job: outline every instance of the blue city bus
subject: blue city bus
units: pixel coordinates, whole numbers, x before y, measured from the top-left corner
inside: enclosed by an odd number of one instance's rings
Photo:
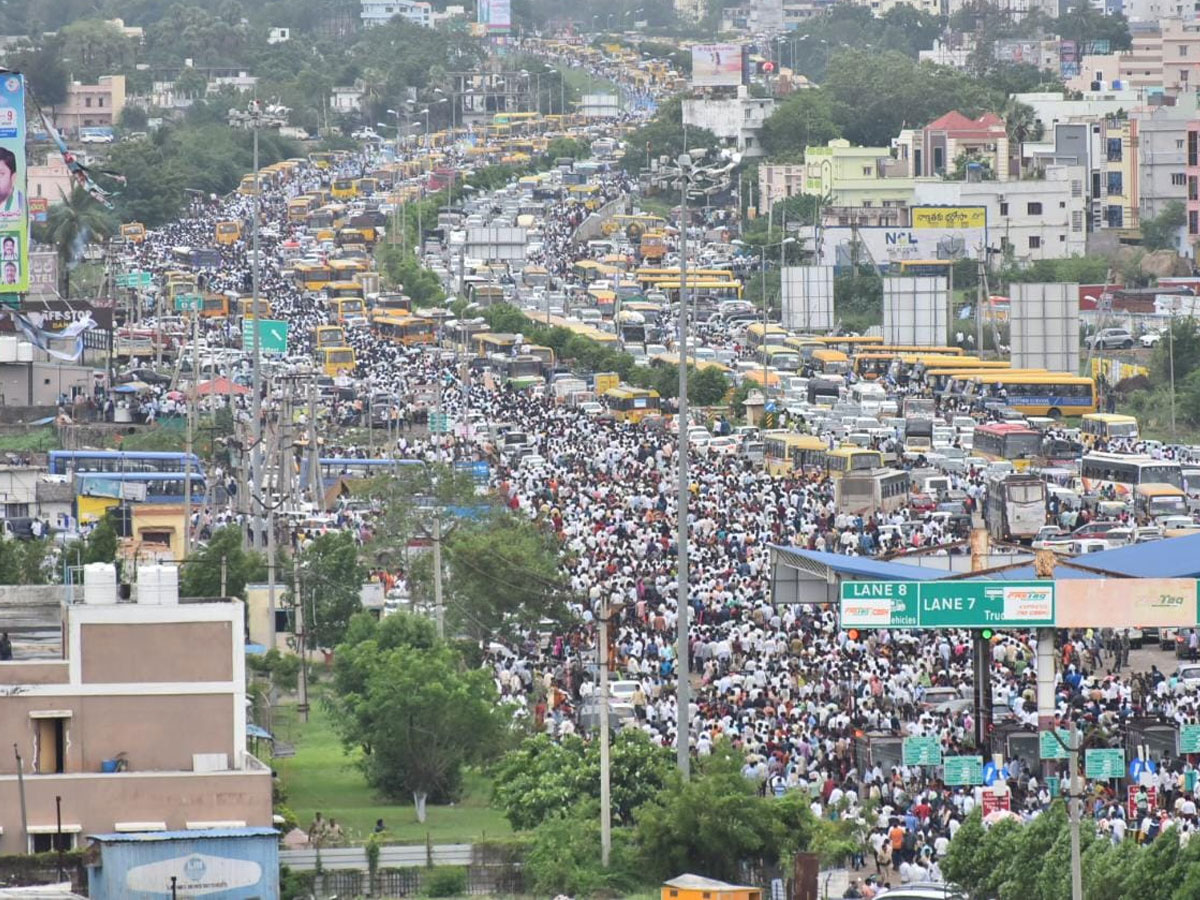
[[[321,457],[319,462],[323,487],[329,488],[341,478],[356,480],[363,480],[387,474],[395,474],[402,470],[423,469],[426,465],[423,460],[395,458]],[[307,455],[301,462],[300,472],[301,484],[306,485],[310,484],[309,461]]]
[[[204,470],[199,457],[194,454],[189,455],[181,452],[86,450],[55,450],[49,452],[48,469],[49,474],[61,475],[79,473],[182,473],[186,470],[198,473],[203,476]]]
[[[153,504],[180,504],[185,501],[186,485],[184,472],[127,472],[123,473],[94,472],[75,475],[76,496],[132,499]],[[202,502],[207,489],[207,483],[203,473],[195,472],[190,474],[193,503]],[[144,485],[145,499],[140,498]]]

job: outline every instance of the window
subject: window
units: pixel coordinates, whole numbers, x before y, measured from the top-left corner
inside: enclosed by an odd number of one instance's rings
[[[105,107],[104,106],[104,98],[102,97],[98,97],[97,100],[97,106],[101,108]]]
[[[1122,160],[1122,141],[1120,137],[1107,139],[1107,160],[1111,162],[1117,162]]]
[[[1041,215],[1043,211],[1042,202],[1027,202],[1027,215]]]
[[[66,734],[69,714],[56,711],[42,712],[34,711],[29,714],[35,731],[35,766],[34,771],[38,774],[60,774],[65,772]]]
[[[1029,249],[1039,249],[1041,246],[1041,236],[1030,236],[1028,239],[1028,243]]]
[[[1074,210],[1071,214],[1071,230],[1077,233],[1083,231],[1083,212],[1080,210]]]
[[[1184,139],[1176,139],[1175,143],[1176,149],[1180,150],[1184,149],[1184,143],[1185,145]]]
[[[1200,219],[1200,214],[1194,210],[1190,210],[1188,213],[1188,223],[1189,235],[1200,235],[1200,222],[1197,221]]]
[[[872,167],[868,166],[863,166],[862,169],[862,173],[864,177],[870,177],[873,173]]]
[[[1195,200],[1200,199],[1200,192],[1198,192],[1198,180],[1196,176],[1188,176],[1188,200]]]
[[[1179,75],[1181,82],[1187,82],[1189,78],[1189,71],[1181,68]]]
[[[64,831],[61,836],[54,832],[44,833],[36,833],[29,835],[32,853],[47,853],[59,850],[68,851],[74,849],[75,834]]]
[[[1006,202],[1001,202],[999,206],[999,211],[1001,216],[1009,216],[1009,204]]]
[[[87,108],[91,108],[92,106],[92,98],[90,97],[86,97],[85,100],[85,107]]]
[[[1119,205],[1111,205],[1106,208],[1106,224],[1110,227],[1123,227],[1123,207]]]
[[[1174,186],[1183,186],[1187,183],[1187,179],[1185,173],[1171,173],[1171,184]]]
[[[1121,172],[1107,172],[1107,194],[1119,196],[1123,194],[1123,176]]]
[[[1200,131],[1194,130],[1189,130],[1187,136],[1187,166],[1195,166],[1200,165]]]
[[[1178,55],[1182,57],[1188,55],[1189,45],[1183,44],[1178,46]]]

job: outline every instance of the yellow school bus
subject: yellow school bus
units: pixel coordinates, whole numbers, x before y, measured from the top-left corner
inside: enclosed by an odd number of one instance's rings
[[[296,286],[306,291],[319,291],[324,289],[334,277],[329,266],[301,264],[294,267],[293,272],[293,281]]]
[[[141,243],[145,240],[146,232],[144,225],[139,222],[124,223],[120,227],[120,235],[123,239],[132,243]]]
[[[289,222],[305,222],[312,206],[309,198],[305,197],[300,197],[289,200],[287,206],[287,218]]]
[[[332,181],[331,186],[331,193],[334,199],[352,199],[357,196],[357,184],[355,180],[351,178],[340,178]]]
[[[272,307],[269,300],[260,296],[256,304],[252,297],[243,297],[238,299],[238,314],[243,318],[249,317],[252,318],[256,317],[255,313],[263,317],[268,318],[272,315]]]
[[[242,227],[240,222],[234,221],[223,221],[216,223],[214,230],[214,236],[215,242],[219,245],[230,245],[241,239],[242,235]]]
[[[649,416],[658,414],[660,410],[660,396],[657,391],[630,387],[617,387],[605,391],[603,395],[614,418],[622,422],[638,423]]]
[[[811,471],[821,472],[826,468],[826,458],[827,446],[824,440],[816,436],[790,432],[768,432],[763,435],[765,467],[768,473],[774,477],[791,475],[796,472]]]
[[[330,377],[335,377],[344,373],[352,373],[356,366],[356,359],[354,349],[348,346],[340,347],[326,347],[317,349],[318,358],[323,374]]]
[[[237,192],[242,195],[253,196],[257,190],[257,183],[258,179],[255,174],[247,174],[241,180]]]

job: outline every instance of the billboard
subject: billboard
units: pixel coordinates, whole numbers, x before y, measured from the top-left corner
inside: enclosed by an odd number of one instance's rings
[[[955,229],[966,230],[985,229],[987,209],[983,206],[913,206],[910,211],[913,230]]]
[[[886,344],[930,346],[943,345],[947,342],[949,296],[948,279],[944,277],[925,276],[921,277],[886,277],[883,282],[883,319],[882,332]]]
[[[478,0],[478,23],[483,26],[488,35],[505,35],[511,32],[511,0]]]
[[[840,226],[821,228],[814,236],[812,228],[806,228],[804,236],[809,245],[818,248],[818,263],[843,268],[851,266],[857,258],[859,264],[872,264],[882,269],[907,261],[977,259],[982,248],[986,247],[986,228],[981,224],[974,227],[936,227],[935,221],[939,216],[958,215],[944,210],[969,210],[973,208],[957,208],[925,207],[929,212],[921,217],[922,227],[863,226],[859,227]],[[969,212],[968,221],[979,222],[978,216]]]
[[[832,266],[792,266],[782,269],[782,325],[789,330],[814,331],[830,330],[833,326],[833,288],[834,278]]]
[[[744,49],[740,44],[694,44],[691,49],[692,66],[691,85],[696,86],[737,86],[743,84],[744,74]]]
[[[1018,283],[1011,286],[1010,325],[1011,359],[1013,368],[1044,368],[1052,371],[1075,373],[1079,370],[1079,311],[1078,304],[1079,288],[1077,284],[1053,283]]]
[[[54,297],[58,296],[58,262],[57,253],[53,251],[34,251],[29,254],[29,275],[30,279],[29,290],[29,295]]]
[[[26,175],[25,143],[26,137],[24,83],[23,76],[15,74],[4,74],[0,80],[0,293],[14,294],[27,291],[29,284],[28,253],[28,209],[26,203]],[[15,305],[15,298],[10,298],[8,305]]]

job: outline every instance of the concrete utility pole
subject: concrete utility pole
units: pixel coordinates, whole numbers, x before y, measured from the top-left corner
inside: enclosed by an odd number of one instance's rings
[[[1079,755],[1082,751],[1081,744],[1081,736],[1076,722],[1072,720],[1070,732],[1069,771],[1071,786],[1070,790],[1069,811],[1071,858],[1072,900],[1083,900],[1080,828],[1080,809],[1082,786],[1079,776]]]
[[[433,516],[433,526],[432,530],[435,604],[436,628],[439,640],[445,640],[445,615],[443,595],[442,546],[441,512],[440,507],[435,506]]]
[[[252,340],[252,416],[253,450],[250,457],[252,480],[251,491],[254,496],[261,498],[262,480],[262,442],[263,436],[262,413],[262,401],[261,342],[259,308],[260,255],[259,232],[261,185],[259,170],[259,130],[261,110],[260,100],[252,100],[250,106],[250,123],[252,128],[254,185],[251,228],[252,240],[252,296],[251,311],[253,315]]]
[[[600,696],[601,700],[599,712],[600,746],[600,766],[601,846],[602,866],[608,868],[611,851],[611,770],[609,690],[609,621],[610,609],[608,597],[602,595],[599,616],[598,660],[600,669]]]
[[[199,365],[198,346],[200,309],[199,304],[192,309],[192,320],[191,361],[192,375],[186,422],[185,460],[184,471],[185,480],[184,489],[184,511],[185,515],[183,541],[184,557],[190,554],[192,542],[191,529],[192,505],[192,459],[194,452],[194,422],[197,412],[198,396]],[[191,301],[202,305],[202,299]]]
[[[678,424],[677,433],[678,485],[677,508],[677,626],[676,630],[677,720],[677,766],[685,781],[690,775],[690,713],[689,606],[688,513],[689,488],[688,471],[688,438],[687,357],[688,313],[687,267],[688,191],[692,161],[686,152],[678,157],[681,185],[680,264],[679,356]],[[607,705],[607,696],[602,702]]]

